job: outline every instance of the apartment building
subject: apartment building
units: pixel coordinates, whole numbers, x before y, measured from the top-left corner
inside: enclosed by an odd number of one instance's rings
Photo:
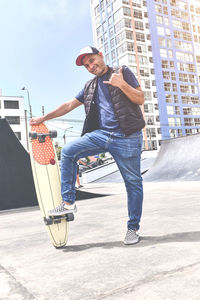
[[[26,135],[25,119],[24,106],[24,98],[21,96],[6,96],[2,95],[2,91],[0,88],[0,118],[6,118],[12,129],[15,134],[25,148],[27,148]]]
[[[147,1],[148,12],[153,55],[157,89],[157,93],[159,101],[160,120],[161,124],[162,138],[167,138],[196,133],[200,131],[200,112],[199,89],[198,73],[196,59],[193,37],[193,33],[191,21],[190,5],[190,1],[186,0],[155,0],[153,1]]]
[[[149,0],[145,1],[139,0],[91,0],[91,12],[93,31],[94,45],[104,53],[106,63],[112,66],[125,64],[134,72],[140,83],[145,95],[145,102],[143,109],[146,122],[146,130],[144,130],[144,136],[146,141],[145,146],[149,149],[157,149],[159,145],[159,140],[199,132],[199,122],[198,116],[200,114],[197,57],[196,59],[190,12],[191,8],[188,0]],[[194,13],[195,17],[198,12],[194,7]]]

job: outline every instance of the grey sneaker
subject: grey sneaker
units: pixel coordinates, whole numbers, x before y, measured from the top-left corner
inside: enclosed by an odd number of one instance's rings
[[[63,201],[59,206],[54,209],[50,210],[49,212],[48,210],[48,215],[51,216],[58,216],[67,214],[71,213],[75,213],[77,212],[77,208],[75,204],[69,205],[67,204]]]
[[[125,237],[124,243],[125,245],[129,245],[134,244],[139,242],[139,234],[136,233],[136,230],[130,229],[128,229]]]

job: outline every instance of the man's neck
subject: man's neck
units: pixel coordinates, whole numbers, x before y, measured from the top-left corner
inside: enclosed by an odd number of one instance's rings
[[[102,74],[96,77],[100,77],[104,75],[108,72],[109,69],[110,68],[106,65],[104,70]]]

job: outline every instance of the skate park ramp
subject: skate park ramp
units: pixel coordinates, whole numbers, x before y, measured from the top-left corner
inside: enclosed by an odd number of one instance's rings
[[[149,170],[143,177],[145,181],[199,181],[200,179],[200,134],[195,134],[188,136],[180,137],[168,140],[163,140],[161,144],[160,150],[154,164]]]
[[[37,199],[34,186],[31,168],[29,155],[17,138],[6,120],[7,119],[0,119],[0,139],[1,143],[0,150],[0,210],[32,206],[37,205]]]
[[[100,178],[92,182],[99,183],[119,183],[123,182],[123,179],[121,175],[119,170],[116,171],[110,174]],[[141,173],[142,175],[148,171],[149,169],[153,164],[155,160],[155,157],[149,157],[151,158],[147,158],[141,159]]]
[[[35,191],[32,172],[31,168],[30,157],[28,153],[17,138],[6,120],[7,119],[0,119],[0,139],[1,143],[0,150],[0,210],[15,209],[15,208],[28,207],[38,205],[37,198]],[[95,193],[80,190],[76,190],[76,200],[82,200],[104,196],[106,196],[105,194]]]

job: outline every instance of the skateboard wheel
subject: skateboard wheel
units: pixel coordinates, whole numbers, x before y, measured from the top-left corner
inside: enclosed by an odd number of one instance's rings
[[[69,214],[68,213],[66,219],[69,223],[69,221],[73,221],[74,219],[74,214],[72,213]]]
[[[29,136],[33,141],[33,139],[37,139],[37,132],[29,132]]]
[[[53,131],[49,131],[50,137],[52,138],[56,138],[57,136],[57,131],[55,130],[51,130]]]
[[[50,218],[48,218],[44,217],[44,221],[45,225],[52,225],[53,224],[53,220]]]
[[[50,163],[51,165],[55,165],[56,163],[57,162],[53,159],[50,159]]]

